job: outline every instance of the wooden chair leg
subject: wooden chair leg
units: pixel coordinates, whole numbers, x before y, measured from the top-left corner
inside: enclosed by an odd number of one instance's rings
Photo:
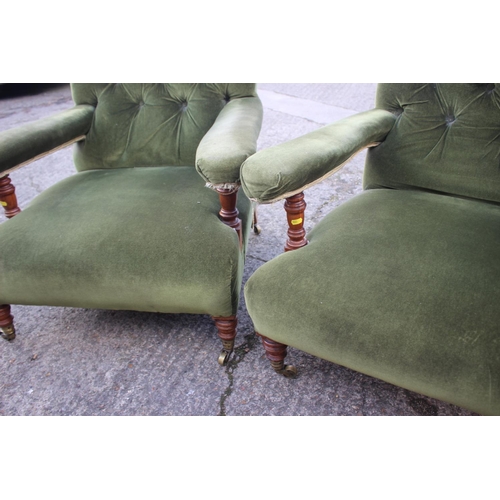
[[[0,305],[0,330],[2,331],[3,335],[6,339],[10,341],[15,338],[15,330],[13,322],[14,318],[10,313],[10,305],[3,304],[5,305]]]
[[[239,212],[236,206],[237,202],[238,188],[229,189],[217,188],[217,192],[219,195],[219,199],[221,206],[219,213],[221,220],[227,225],[235,230],[238,235],[240,246],[242,249],[243,242],[242,227],[242,223],[238,216]]]
[[[225,366],[228,362],[234,347],[236,333],[237,319],[235,315],[230,317],[213,317],[217,328],[219,337],[223,344],[223,348],[217,362],[222,366]]]
[[[287,345],[276,342],[268,338],[263,336],[256,332],[261,338],[266,353],[266,357],[271,361],[271,365],[276,372],[283,375],[288,378],[294,378],[297,374],[297,369],[292,365],[285,365],[284,361],[287,354]]]
[[[0,178],[0,204],[4,209],[7,218],[11,218],[21,212],[18,204],[14,186],[11,182],[9,175]],[[15,338],[15,330],[13,322],[14,318],[10,313],[10,305],[5,304],[0,306],[0,329],[6,339],[10,341]]]
[[[253,211],[252,228],[255,234],[259,235],[262,231],[261,227],[258,224],[258,218],[257,209],[257,205],[253,206]]]
[[[304,199],[304,193],[301,192],[286,199],[284,204],[284,208],[287,214],[288,228],[288,237],[284,248],[285,252],[298,249],[308,244],[306,237],[306,232],[304,228],[304,222],[306,203]]]
[[[5,211],[7,218],[11,218],[21,212],[20,208],[18,207],[17,198],[15,194],[15,188],[11,181],[9,175],[0,178],[0,205],[2,205]]]

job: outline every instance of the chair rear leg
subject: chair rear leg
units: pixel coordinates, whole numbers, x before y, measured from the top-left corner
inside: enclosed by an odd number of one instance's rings
[[[219,337],[223,344],[223,348],[217,362],[222,366],[225,366],[228,362],[234,347],[236,332],[237,320],[236,316],[231,316],[229,317],[213,317],[217,328]]]
[[[266,353],[266,357],[271,361],[271,365],[276,372],[283,375],[288,378],[293,378],[298,374],[294,365],[285,365],[284,361],[287,354],[287,345],[276,342],[268,338],[263,336],[256,332],[256,334],[260,336]]]
[[[10,313],[10,305],[0,305],[0,330],[2,331],[3,335],[7,340],[12,341],[15,337],[15,330],[13,322],[14,318]]]
[[[259,235],[262,231],[261,227],[258,224],[258,217],[257,210],[257,206],[256,204],[253,208],[252,228],[255,234]]]

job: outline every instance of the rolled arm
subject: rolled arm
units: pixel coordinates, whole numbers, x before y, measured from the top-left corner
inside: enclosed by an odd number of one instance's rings
[[[287,142],[260,151],[249,158],[243,163],[241,171],[241,181],[243,189],[250,199],[263,203],[271,203],[292,196],[336,171],[358,152],[367,147],[374,146],[383,141],[394,124],[396,117],[388,111],[377,109],[354,115]]]
[[[82,139],[89,130],[93,117],[94,107],[89,105],[80,105],[73,108],[54,115],[13,129],[0,132],[0,175],[5,174],[25,164],[60,148],[70,144],[76,140]]]
[[[210,188],[222,188],[233,187],[240,184],[240,171],[242,163],[256,151],[258,138],[262,123],[263,109],[259,97],[246,97],[232,100],[221,111],[213,125],[203,138],[197,149],[196,158],[196,169]]]

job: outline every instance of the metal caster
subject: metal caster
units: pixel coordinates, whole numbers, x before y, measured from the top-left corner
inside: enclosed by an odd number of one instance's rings
[[[255,224],[253,226],[253,230],[255,234],[260,235],[262,231],[261,227],[259,225]]]
[[[297,369],[292,365],[285,365],[283,369],[279,372],[280,374],[287,378],[295,378],[297,375]]]
[[[219,365],[224,366],[226,366],[229,360],[231,353],[231,351],[222,350],[220,355],[219,356],[218,361]]]
[[[1,328],[3,335],[6,340],[10,341],[14,340],[16,336],[14,327],[12,325],[10,326],[5,326]]]

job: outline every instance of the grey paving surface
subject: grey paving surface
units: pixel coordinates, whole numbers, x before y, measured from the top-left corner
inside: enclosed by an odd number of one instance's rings
[[[12,306],[18,334],[14,342],[0,342],[0,415],[360,415],[474,415],[466,410],[410,392],[290,348],[288,360],[297,366],[300,375],[293,380],[283,378],[272,371],[256,338],[243,299],[239,311],[239,324],[235,355],[227,367],[217,365],[220,342],[211,318],[203,316],[155,314],[133,312],[26,306]],[[268,84],[258,85],[265,108],[265,117],[259,143],[259,149],[302,135],[336,119],[371,107],[374,100],[375,84]],[[71,107],[72,103],[68,84],[0,88],[0,130],[4,130]],[[333,208],[360,191],[364,155],[360,154],[340,172],[307,191],[307,229]],[[65,149],[11,174],[22,208],[36,195],[59,180],[74,173],[71,149]],[[259,220],[264,232],[259,236],[251,235],[245,269],[245,281],[260,265],[282,252],[286,228],[282,203],[259,207]]]

